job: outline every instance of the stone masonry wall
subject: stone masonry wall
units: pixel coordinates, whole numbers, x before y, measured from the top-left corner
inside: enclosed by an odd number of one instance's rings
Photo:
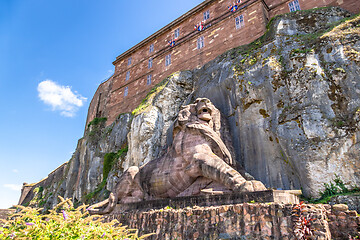
[[[108,104],[108,123],[112,122],[118,113],[130,111],[136,107],[146,95],[154,85],[158,83],[175,71],[192,69],[199,67],[213,59],[228,49],[251,42],[260,37],[265,31],[266,20],[264,19],[263,6],[260,1],[252,1],[245,9],[230,15],[220,22],[215,19],[225,13],[228,13],[226,4],[222,4],[216,1],[214,3],[206,7],[200,12],[190,17],[180,24],[173,26],[172,30],[166,32],[144,46],[131,55],[132,64],[128,65],[128,58],[114,62],[115,66],[115,71],[110,101]],[[203,14],[206,10],[210,12],[210,19],[206,21],[205,26],[212,25],[207,29],[198,33],[193,31],[194,25],[202,20]],[[171,48],[168,45],[167,40],[172,39],[175,28],[180,30],[180,36],[175,47]],[[235,20],[239,15],[243,15],[245,24],[242,28],[236,29]],[[203,37],[205,46],[199,50],[197,47],[197,41],[199,37]],[[171,53],[171,64],[165,67],[165,57]],[[152,83],[147,86],[147,76],[152,75]],[[149,48],[150,44],[154,44],[154,52],[149,54]],[[148,68],[148,61],[151,57],[153,62],[152,68]],[[124,97],[124,90],[126,86],[128,89],[128,95]],[[130,71],[130,79],[126,80],[126,73]]]
[[[123,213],[116,213],[106,217],[107,221],[115,219],[119,220],[123,225],[127,225],[131,228],[139,229],[140,234],[155,233],[150,239],[262,239],[295,239],[294,228],[294,222],[296,218],[293,211],[295,205],[289,204],[266,203],[262,204],[258,203],[245,203],[241,204],[208,207],[199,207],[195,206],[182,209],[172,209],[166,208],[158,210],[152,210],[144,212],[138,211]],[[311,226],[315,237],[314,239],[349,239],[349,236],[357,236],[360,225],[360,220],[355,211],[349,211],[346,205],[320,205],[304,205],[302,212],[314,219]]]
[[[115,73],[108,81],[100,85],[90,104],[86,126],[94,117],[108,117],[107,125],[113,122],[120,113],[132,111],[155,85],[174,72],[200,67],[225,51],[241,45],[250,43],[261,36],[266,30],[266,25],[270,18],[290,11],[288,4],[292,0],[254,0],[242,1],[238,11],[230,13],[227,8],[230,2],[221,0],[211,1],[207,0],[202,3],[192,13],[192,9],[180,22],[176,20],[161,30],[159,34],[153,35],[120,56],[114,61]],[[302,10],[327,6],[339,6],[353,13],[360,12],[360,2],[356,0],[298,0]],[[203,20],[203,14],[206,10],[210,12],[210,17],[205,23],[206,29],[200,32],[194,31],[193,26]],[[173,32],[178,29],[179,35],[175,47],[168,46],[168,41],[175,37]],[[235,18],[243,15],[244,23],[242,27],[237,29],[235,25]],[[196,48],[199,37],[204,37],[204,47],[200,49]],[[171,62],[170,66],[165,66],[165,56],[171,54]],[[151,74],[151,84],[147,85],[147,78]],[[150,45],[154,45],[154,52],[149,51]],[[153,61],[152,65],[149,69],[149,58]],[[126,81],[126,75],[129,71],[130,77]],[[124,96],[125,87],[129,93]],[[132,64],[127,64],[130,57]]]

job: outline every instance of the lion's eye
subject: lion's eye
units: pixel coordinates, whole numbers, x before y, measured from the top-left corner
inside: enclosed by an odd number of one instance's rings
[[[207,109],[203,109],[203,112],[208,112],[208,110]]]

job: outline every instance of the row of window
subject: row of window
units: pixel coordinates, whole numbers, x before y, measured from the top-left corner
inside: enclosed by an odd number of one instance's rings
[[[299,0],[294,0],[288,4],[290,12],[298,11],[301,10],[299,2]],[[239,29],[245,26],[244,18],[243,15],[241,15],[235,18],[235,25],[236,29]],[[197,39],[197,48],[200,49],[204,47],[205,46],[204,42],[204,38],[205,37],[201,36]],[[169,54],[165,56],[165,66],[169,66],[171,63],[171,54]],[[207,11],[203,13],[203,19],[204,21],[209,19],[210,17],[210,13],[208,9]],[[180,30],[178,27],[174,32],[174,37],[176,40],[179,36],[180,34]],[[151,85],[152,80],[152,76],[151,74],[147,76],[147,85]],[[153,64],[153,60],[151,57],[148,61],[148,69],[152,68]],[[154,51],[154,44],[149,45],[149,53],[155,52]],[[130,78],[130,72],[129,70],[126,74],[126,80],[127,82]],[[124,92],[124,96],[128,96],[128,87],[125,87]],[[132,61],[132,57],[128,57],[128,66],[131,65]]]
[[[235,18],[235,22],[236,30],[245,26],[243,14]],[[197,49],[201,49],[201,48],[205,47],[204,38],[204,36],[200,36],[197,40]],[[165,66],[169,66],[171,63],[171,54],[169,54],[165,56]],[[148,61],[148,69],[151,69],[153,65],[153,60],[151,57]],[[129,70],[126,74],[126,81],[130,79],[130,72]],[[128,64],[131,64],[131,56],[128,60]],[[153,50],[153,45],[154,44],[150,45],[152,50]]]
[[[299,2],[299,0],[294,0],[288,4],[290,12],[298,11],[301,10]],[[244,27],[244,19],[243,15],[241,15],[235,18],[235,23],[236,29],[238,29]],[[198,39],[197,45],[198,47],[198,49],[201,49],[203,47],[204,47],[203,37],[199,37],[203,39]],[[209,10],[208,10],[203,13],[203,19],[204,21],[209,19],[210,18],[210,14]],[[180,33],[180,28],[177,28],[174,32],[174,38],[176,39],[179,37]],[[151,44],[149,47],[149,53],[155,52],[154,51],[154,44]],[[131,65],[132,59],[130,56],[128,59],[128,66]],[[153,67],[152,66],[152,59],[150,59],[149,62],[149,68]],[[170,65],[171,61],[171,59],[170,58],[170,63],[165,62],[166,67],[167,66]]]
[[[206,20],[210,18],[210,13],[208,9],[207,11],[203,13],[203,19]],[[180,33],[180,28],[177,28],[174,32],[174,39],[177,39],[179,37]],[[149,47],[149,53],[155,52],[154,51],[154,44],[151,44]],[[132,60],[131,56],[129,59],[128,57],[128,66],[131,65]],[[150,62],[149,61],[149,66],[150,66]],[[152,67],[148,67],[150,68]]]
[[[151,74],[147,76],[147,80],[146,84],[149,85],[151,85],[152,79],[152,75]],[[128,87],[127,85],[124,89],[124,96],[127,96],[128,94]]]

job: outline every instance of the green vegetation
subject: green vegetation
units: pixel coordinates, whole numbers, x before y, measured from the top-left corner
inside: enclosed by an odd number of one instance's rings
[[[346,73],[346,71],[342,68],[338,67],[340,68],[337,68],[334,70],[342,73]]]
[[[325,188],[323,192],[321,192],[321,197],[317,199],[306,199],[308,202],[313,203],[319,203],[324,204],[329,202],[333,197],[343,195],[351,195],[355,193],[360,193],[360,188],[358,187],[352,187],[352,189],[351,190],[346,187],[344,183],[340,178],[339,176],[335,174],[335,178],[329,183],[324,183]]]
[[[98,124],[103,123],[107,121],[107,118],[105,117],[103,118],[94,118],[90,123],[89,121],[88,127],[93,126],[91,125],[95,126],[100,125]]]
[[[292,56],[295,56],[295,54],[301,53],[305,54],[311,52],[315,51],[314,50],[309,48],[300,49],[296,48],[298,49],[293,49],[292,52]]]
[[[144,111],[149,105],[150,107],[151,102],[156,95],[165,87],[169,80],[169,78],[166,78],[161,82],[154,86],[152,89],[142,101],[139,106],[132,111],[133,116],[134,115],[137,115]],[[179,72],[177,72],[172,75],[179,74]]]
[[[114,165],[118,159],[126,154],[128,150],[128,147],[126,146],[115,153],[113,152],[107,153],[104,155],[103,172],[103,178],[102,182],[98,185],[94,191],[90,193],[85,196],[85,200],[89,200],[92,199],[102,191],[104,190],[108,192],[106,189],[108,175]]]
[[[103,125],[107,120],[107,118],[103,117],[105,118],[94,118],[88,125],[88,129],[89,127],[91,131],[88,133],[89,139],[90,141],[95,142],[99,141],[100,133],[101,135],[101,130],[104,126]]]
[[[353,33],[359,34],[360,30],[358,21],[359,21],[360,14],[339,20],[328,25],[326,29],[321,30],[314,33],[301,35],[294,35],[293,39],[297,39],[301,41],[307,46],[313,46],[310,48],[294,49],[291,54],[293,56],[297,53],[308,53],[314,51],[313,44],[321,38],[326,37],[337,37]],[[243,55],[239,63],[241,64],[236,64],[233,68],[236,76],[242,75],[246,72],[241,65],[246,63],[246,60],[257,50],[262,47],[266,44],[274,39],[275,31],[273,26],[275,21],[280,18],[284,17],[284,15],[298,14],[298,12],[294,12],[273,17],[269,22],[266,27],[266,32],[260,37],[256,40],[249,44],[240,46],[231,50],[226,53],[222,55],[221,59],[226,56],[230,56],[233,60],[239,55]],[[257,62],[257,57],[250,57],[251,58],[247,61],[250,66]],[[283,67],[285,67],[285,62],[282,55],[279,53],[276,55],[280,55],[280,62]],[[318,8],[314,9],[300,11],[310,13],[315,12],[322,8]],[[360,54],[353,49],[348,54],[357,56]]]
[[[53,208],[55,209],[49,210],[49,214],[43,215],[40,214],[42,209],[20,206],[15,206],[21,211],[12,215],[6,220],[0,220],[0,239],[42,239],[46,240],[53,239],[134,239],[143,239],[153,234],[142,235],[144,236],[138,238],[138,230],[129,229],[125,226],[122,226],[116,219],[108,223],[104,222],[100,215],[96,215],[90,216],[86,209],[88,205],[83,205],[75,209],[71,200],[66,198],[66,200],[59,196],[61,202]]]
[[[108,175],[110,171],[117,159],[118,159],[126,154],[128,150],[128,146],[125,147],[121,149],[116,153],[112,152],[108,153],[105,154],[104,159],[103,174],[103,178],[107,179]]]
[[[334,37],[338,38],[350,33],[358,33],[359,27],[357,26],[352,26],[359,20],[360,14],[359,14],[346,18],[344,18],[338,21],[332,23],[325,29],[311,34],[299,35],[297,37],[302,40],[306,43],[314,43],[317,39],[326,37],[330,37],[334,36]],[[358,27],[357,28],[354,32],[354,28]],[[345,29],[350,29],[345,31],[344,32]]]

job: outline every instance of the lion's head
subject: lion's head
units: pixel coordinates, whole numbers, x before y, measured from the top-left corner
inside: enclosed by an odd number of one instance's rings
[[[197,123],[195,122],[206,124],[210,127],[218,134],[221,126],[220,118],[221,119],[220,111],[213,105],[209,99],[205,98],[199,98],[195,100],[194,104],[190,104],[185,106],[182,106],[179,113],[176,125],[183,126],[189,123]]]
[[[228,164],[233,165],[233,163],[231,155],[220,136],[221,120],[221,114],[219,110],[215,107],[209,99],[205,98],[197,98],[193,104],[186,105],[181,107],[177,120],[174,125],[173,138],[181,131],[186,127],[199,129],[198,130],[202,133],[211,139],[218,147],[225,159],[224,159]]]

